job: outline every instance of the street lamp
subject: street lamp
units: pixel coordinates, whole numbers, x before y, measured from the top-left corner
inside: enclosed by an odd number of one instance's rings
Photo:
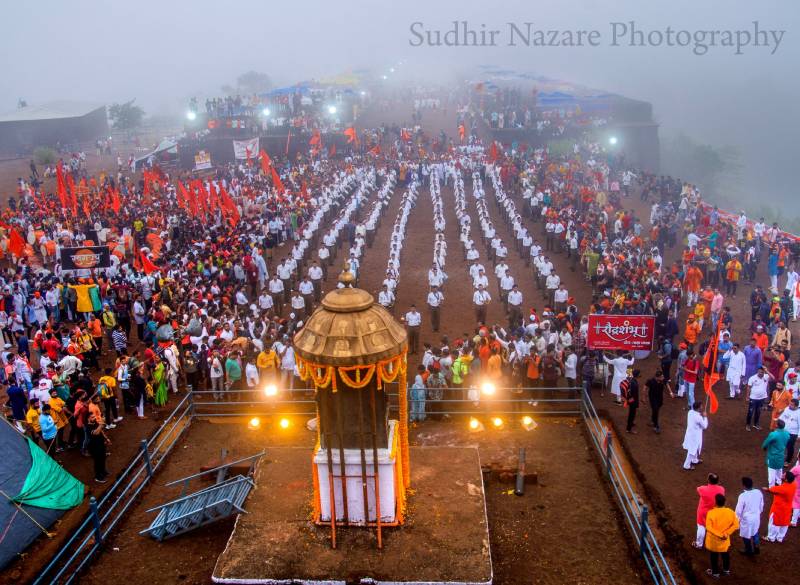
[[[336,114],[337,110],[337,109],[335,106],[331,105],[327,108],[329,114],[333,115]]]
[[[615,136],[611,136],[609,139],[609,144],[612,146],[616,145],[618,142],[618,138]]]
[[[194,121],[197,117],[197,116],[196,112],[189,110],[186,114],[187,119],[190,121]]]

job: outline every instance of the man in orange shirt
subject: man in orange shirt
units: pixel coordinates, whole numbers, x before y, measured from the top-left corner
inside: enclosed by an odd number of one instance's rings
[[[691,264],[687,270],[684,279],[684,287],[687,293],[687,306],[693,305],[697,302],[703,278],[702,272],[696,265]]]
[[[694,346],[701,331],[701,329],[694,315],[690,314],[688,318],[686,323],[686,327],[684,335],[684,341],[688,344],[686,345]]]
[[[766,350],[769,345],[769,339],[768,335],[764,332],[764,328],[762,325],[758,325],[755,332],[752,337],[755,342],[757,347],[761,349],[762,354],[766,354]]]

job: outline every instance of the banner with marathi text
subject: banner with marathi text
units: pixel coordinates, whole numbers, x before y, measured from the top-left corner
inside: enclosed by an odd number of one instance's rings
[[[67,270],[87,270],[108,268],[110,265],[110,253],[108,247],[104,246],[86,246],[82,247],[63,247],[60,251],[60,257],[62,269]]]
[[[652,350],[656,317],[644,315],[590,314],[587,341],[588,349],[611,350],[625,350],[629,351],[646,350]]]

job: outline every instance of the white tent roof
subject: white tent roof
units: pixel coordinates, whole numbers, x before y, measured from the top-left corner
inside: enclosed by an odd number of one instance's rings
[[[0,122],[28,121],[67,118],[80,117],[90,113],[99,108],[104,107],[103,104],[62,100],[35,105],[30,105],[4,114],[0,114]]]

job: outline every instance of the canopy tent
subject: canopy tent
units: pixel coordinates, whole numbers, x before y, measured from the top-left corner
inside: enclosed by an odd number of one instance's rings
[[[80,504],[84,495],[84,486],[64,469],[40,448],[7,422],[3,421],[0,425],[0,443],[3,447],[3,456],[0,464],[0,569],[5,566],[32,543],[47,528],[53,525],[67,510]]]
[[[300,83],[295,85],[276,88],[264,93],[259,94],[259,97],[263,98],[276,97],[288,95],[294,95],[296,92],[304,95],[310,92],[312,88],[306,83]]]
[[[178,144],[177,140],[169,139],[163,139],[155,148],[154,150],[140,157],[136,158],[134,162],[135,168],[139,168],[140,164],[152,157],[156,157],[162,153],[167,153],[173,155],[177,155],[178,151]]]

